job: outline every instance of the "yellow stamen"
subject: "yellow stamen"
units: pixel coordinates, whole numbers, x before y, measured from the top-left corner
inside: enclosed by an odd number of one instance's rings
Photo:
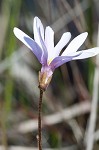
[[[53,59],[51,57],[48,61],[48,66],[52,61]]]

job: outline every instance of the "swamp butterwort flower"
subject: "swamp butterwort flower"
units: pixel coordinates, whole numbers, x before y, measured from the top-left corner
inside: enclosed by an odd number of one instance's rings
[[[34,21],[33,29],[34,33],[34,40],[22,31],[19,29],[15,27],[14,29],[14,33],[16,37],[26,45],[35,55],[39,61],[42,65],[41,72],[40,70],[39,77],[39,85],[41,89],[45,90],[49,84],[52,77],[52,75],[55,69],[65,63],[72,60],[84,59],[87,58],[97,55],[99,52],[99,47],[97,47],[85,50],[77,51],[79,48],[84,42],[87,37],[88,33],[86,32],[83,33],[79,35],[70,42],[70,43],[61,55],[60,54],[61,51],[64,47],[69,41],[71,37],[71,33],[69,32],[64,33],[59,41],[55,47],[54,44],[54,32],[50,26],[47,26],[45,30],[45,32],[43,26],[39,18],[35,16]]]

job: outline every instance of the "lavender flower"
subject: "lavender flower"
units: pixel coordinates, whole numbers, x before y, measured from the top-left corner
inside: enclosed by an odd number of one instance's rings
[[[56,68],[69,61],[74,60],[83,59],[95,56],[96,55],[99,53],[99,47],[97,47],[85,50],[77,51],[79,48],[84,42],[87,37],[88,33],[86,32],[83,33],[79,35],[70,42],[70,43],[61,55],[60,57],[60,53],[61,51],[64,47],[69,41],[71,37],[71,33],[69,32],[64,33],[59,41],[55,47],[54,44],[54,32],[50,26],[47,26],[44,33],[44,29],[42,24],[39,18],[35,16],[34,20],[34,24],[33,28],[34,32],[34,40],[19,29],[15,27],[14,29],[14,33],[16,37],[26,45],[35,55],[39,61],[42,65],[41,72],[40,70],[39,77],[39,85],[41,89],[45,90],[49,84],[51,80],[52,76],[53,73]]]

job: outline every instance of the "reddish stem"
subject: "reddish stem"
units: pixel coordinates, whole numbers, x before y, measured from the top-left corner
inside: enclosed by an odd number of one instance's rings
[[[41,124],[41,116],[42,102],[43,95],[43,91],[40,87],[40,96],[38,108],[38,135],[37,140],[38,138],[38,144],[39,150],[42,150],[42,136],[41,127],[42,129]]]

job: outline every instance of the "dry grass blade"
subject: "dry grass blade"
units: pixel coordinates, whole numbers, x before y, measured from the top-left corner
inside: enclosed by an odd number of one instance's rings
[[[97,66],[99,65],[99,55],[97,55],[96,58],[96,65],[97,65],[95,69],[94,77],[93,86],[93,92],[91,105],[91,109],[89,121],[86,133],[85,143],[86,145],[86,150],[92,150],[94,145],[94,135],[96,123],[97,112],[98,102],[98,94],[99,80],[99,70]],[[98,35],[97,46],[99,46],[99,42],[98,44],[99,38],[99,27],[98,29]]]
[[[63,28],[66,24],[67,22],[67,24],[71,21],[76,17],[80,16],[81,15],[79,14],[83,12],[78,12],[77,11],[78,6],[73,7],[75,8],[69,10],[67,14],[67,12],[62,16],[55,22],[52,24],[52,28],[56,31],[54,32],[57,32]],[[80,5],[82,6],[82,10],[84,13],[84,11],[88,9],[89,6],[88,5],[87,0],[86,2],[84,1],[79,4]],[[76,16],[74,15],[71,17],[68,15],[73,13],[72,12],[76,12]],[[64,20],[64,21],[63,22],[63,20]]]
[[[38,150],[38,148],[34,147],[35,148],[31,147],[27,147],[17,146],[11,146],[10,145],[9,150]],[[76,150],[76,146],[74,144],[73,146],[62,148],[60,149],[63,150]],[[56,150],[58,149],[47,148],[42,149],[45,150]],[[2,146],[0,146],[0,150],[4,150],[4,147]]]
[[[76,104],[70,108],[68,108],[52,115],[50,115],[43,117],[43,121],[45,125],[51,125],[59,123],[65,120],[65,121],[69,119],[71,119],[75,117],[89,112],[90,110],[90,104],[87,100],[86,102],[83,102],[79,104]],[[19,132],[24,133],[31,132],[35,130],[37,130],[37,119],[33,119],[35,120],[30,120],[22,123],[18,125],[17,129],[18,129]]]

